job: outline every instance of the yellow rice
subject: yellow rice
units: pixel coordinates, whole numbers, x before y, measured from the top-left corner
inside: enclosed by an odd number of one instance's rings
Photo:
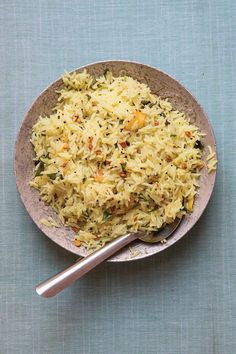
[[[50,116],[40,117],[33,129],[31,141],[35,152],[35,176],[29,184],[39,190],[42,200],[53,207],[64,225],[72,227],[75,232],[75,236],[86,248],[97,248],[112,239],[129,231],[148,230],[155,230],[193,210],[193,205],[197,190],[200,171],[204,166],[200,141],[202,134],[197,127],[190,122],[184,113],[174,110],[170,102],[151,93],[148,86],[130,77],[115,77],[109,72],[96,79],[85,71],[81,73],[65,74],[63,78],[64,88],[60,91],[57,105]],[[211,157],[208,162],[210,171],[216,168],[215,155],[210,151]]]

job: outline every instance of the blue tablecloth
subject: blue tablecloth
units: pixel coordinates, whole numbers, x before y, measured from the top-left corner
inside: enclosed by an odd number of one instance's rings
[[[83,0],[37,0],[2,0],[0,4],[0,141],[1,149],[0,188],[0,224],[1,228],[0,249],[0,354],[59,354],[63,353],[104,354],[118,353],[127,354],[236,354],[236,348],[236,166],[236,2],[232,0],[161,0],[157,1],[123,0]],[[212,199],[203,217],[189,235],[166,252],[142,261],[125,264],[103,264],[57,297],[46,300],[36,295],[34,288],[36,284],[73,262],[75,257],[56,246],[39,231],[28,216],[16,192],[12,163],[14,141],[21,121],[29,105],[46,86],[61,75],[65,69],[69,71],[84,64],[105,59],[127,59],[140,61],[158,67],[180,80],[199,100],[208,114],[216,135],[219,159],[219,167],[216,186]]]

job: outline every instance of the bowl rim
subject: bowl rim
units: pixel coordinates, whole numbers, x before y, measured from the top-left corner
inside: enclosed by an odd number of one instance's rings
[[[40,227],[39,223],[34,218],[28,206],[25,202],[22,194],[20,184],[17,175],[17,168],[16,163],[17,149],[20,135],[23,127],[32,108],[38,99],[42,96],[54,85],[62,81],[61,77],[55,80],[49,84],[46,88],[42,90],[32,102],[29,107],[26,111],[20,123],[17,134],[15,140],[13,155],[13,167],[17,189],[21,200],[25,208],[31,219],[41,231],[44,234],[52,241],[59,246],[72,253],[80,257],[84,257],[71,249],[67,243],[62,244],[58,242],[52,237],[44,230]],[[212,136],[214,147],[215,152],[217,158],[217,150],[216,139],[215,134],[208,116],[203,108],[196,98],[181,82],[157,67],[137,61],[130,60],[116,59],[118,60],[113,59],[109,60],[105,60],[89,63],[69,71],[69,74],[87,69],[92,66],[103,64],[115,63],[132,64],[145,67],[156,71],[162,74],[175,82],[184,89],[202,112],[208,128]],[[174,244],[188,234],[191,229],[195,226],[204,212],[208,205],[216,184],[217,168],[216,170],[211,172],[212,178],[212,183],[210,187],[210,191],[204,205],[193,224],[178,238],[173,238],[175,231],[171,236],[168,243],[162,245],[163,247],[159,251],[148,254],[143,254],[139,257],[135,258],[119,259],[113,259],[113,257],[107,260],[107,262],[127,262],[134,261],[153,256],[157,253],[162,252]]]

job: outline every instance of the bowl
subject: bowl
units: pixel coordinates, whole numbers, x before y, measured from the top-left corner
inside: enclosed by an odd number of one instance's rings
[[[33,126],[40,115],[49,115],[56,103],[58,95],[56,91],[61,89],[63,85],[62,79],[58,79],[42,92],[34,102],[28,111],[22,123],[15,143],[14,164],[14,170],[16,179],[16,183],[21,199],[25,207],[32,219],[42,232],[58,245],[75,254],[81,256],[86,256],[88,253],[83,246],[78,247],[74,245],[73,241],[74,237],[74,232],[69,228],[62,226],[58,228],[54,227],[46,227],[40,223],[40,219],[51,216],[58,221],[58,218],[52,207],[44,203],[40,198],[38,191],[29,186],[29,182],[33,176],[34,165],[33,161],[34,155],[33,147],[30,141]],[[106,69],[111,70],[114,76],[123,76],[128,75],[148,85],[153,93],[163,98],[168,98],[175,109],[182,111],[189,117],[191,121],[199,127],[206,135],[202,140],[204,146],[203,151],[203,160],[208,155],[207,146],[209,145],[216,151],[214,134],[209,121],[204,111],[193,95],[176,80],[158,69],[141,63],[128,61],[105,61],[87,65],[75,70],[77,72],[82,72],[85,68],[88,72],[96,77],[102,75]],[[211,196],[215,182],[216,172],[212,171],[209,175],[205,167],[202,171],[200,179],[200,185],[195,203],[193,212],[185,216],[176,231],[168,238],[166,243],[146,244],[137,240],[129,247],[125,248],[114,256],[109,261],[114,262],[129,261],[144,258],[162,251],[171,246],[183,237],[194,225],[199,219],[206,207]]]

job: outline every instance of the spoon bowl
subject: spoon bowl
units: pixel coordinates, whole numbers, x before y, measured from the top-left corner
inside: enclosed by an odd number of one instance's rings
[[[140,234],[137,238],[142,241],[144,242],[151,243],[157,243],[163,241],[165,241],[169,236],[173,234],[173,233],[181,222],[181,220],[180,218],[176,218],[172,223],[165,225],[166,226],[160,229],[160,230],[147,233]]]

